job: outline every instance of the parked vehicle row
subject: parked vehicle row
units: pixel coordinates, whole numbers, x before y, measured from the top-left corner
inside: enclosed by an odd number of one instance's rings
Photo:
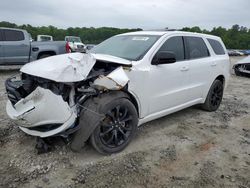
[[[27,31],[19,29],[1,28],[0,29],[0,65],[21,65],[35,60],[44,58],[50,56],[62,54],[67,53],[69,52],[66,47],[67,42],[63,41],[51,41],[37,42],[33,42],[31,37],[29,33]]]
[[[236,63],[235,64],[233,67],[234,70],[236,75],[239,76],[241,76],[250,77],[250,56],[247,57],[241,60]]]
[[[230,57],[231,56],[239,56],[250,55],[250,50],[227,50],[227,51]]]
[[[73,150],[80,150],[88,140],[98,152],[106,154],[116,153],[124,149],[136,134],[137,126],[199,103],[205,111],[214,111],[218,109],[222,100],[224,88],[226,87],[229,77],[229,58],[222,40],[218,37],[203,34],[175,31],[141,31],[114,36],[98,45],[87,53],[77,53],[58,55],[26,64],[21,69],[21,79],[11,78],[6,81],[6,88],[8,96],[7,113],[14,120],[22,119],[23,124],[19,124],[20,129],[28,134],[42,138],[53,136],[61,136],[69,141]]]
[[[33,41],[30,34],[26,30],[7,28],[0,28],[0,65],[21,65],[35,60],[40,59],[51,56],[56,55],[67,53],[78,52],[84,52],[88,51],[95,46],[91,44],[87,45],[84,45],[79,37],[71,36],[66,36],[64,41],[53,41],[53,37],[49,35],[38,35],[36,41]]]

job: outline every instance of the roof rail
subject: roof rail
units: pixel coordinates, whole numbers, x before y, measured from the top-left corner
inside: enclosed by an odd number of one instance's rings
[[[165,28],[163,29],[155,29],[143,30],[144,31],[180,31],[180,29],[173,29]]]

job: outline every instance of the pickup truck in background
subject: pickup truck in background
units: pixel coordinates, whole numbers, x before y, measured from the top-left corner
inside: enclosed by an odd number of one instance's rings
[[[0,26],[0,65],[21,65],[35,60],[44,58],[50,56],[62,54],[67,53],[69,52],[69,48],[68,44],[64,41],[53,41],[37,42],[33,42],[31,36],[26,30],[7,28],[1,28]]]
[[[65,36],[65,40],[68,44],[70,48],[70,50],[69,48],[70,52],[84,52],[86,51],[86,47],[82,42],[80,37],[74,36]]]

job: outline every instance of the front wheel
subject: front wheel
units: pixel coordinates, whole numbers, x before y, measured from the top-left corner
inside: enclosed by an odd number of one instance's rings
[[[105,117],[96,128],[92,134],[90,138],[91,143],[96,150],[101,153],[108,154],[116,153],[122,150],[127,146],[134,136],[137,130],[138,118],[137,112],[133,104],[126,98],[120,98],[112,100],[106,104],[102,110],[102,113],[105,114]]]
[[[215,80],[212,85],[209,91],[205,102],[202,106],[202,107],[204,110],[212,112],[212,111],[216,111],[219,107],[223,97],[223,89],[224,91],[223,83],[219,80]]]

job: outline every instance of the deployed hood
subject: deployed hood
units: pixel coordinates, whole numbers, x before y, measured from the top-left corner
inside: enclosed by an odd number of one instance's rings
[[[127,60],[121,58],[115,57],[109,55],[97,54],[72,53],[66,54],[53,56],[32,62],[27,64],[22,67],[20,71],[27,74],[59,82],[77,82],[86,79],[91,70],[95,64],[97,60],[105,62],[116,63],[124,65],[131,65],[131,62]]]

